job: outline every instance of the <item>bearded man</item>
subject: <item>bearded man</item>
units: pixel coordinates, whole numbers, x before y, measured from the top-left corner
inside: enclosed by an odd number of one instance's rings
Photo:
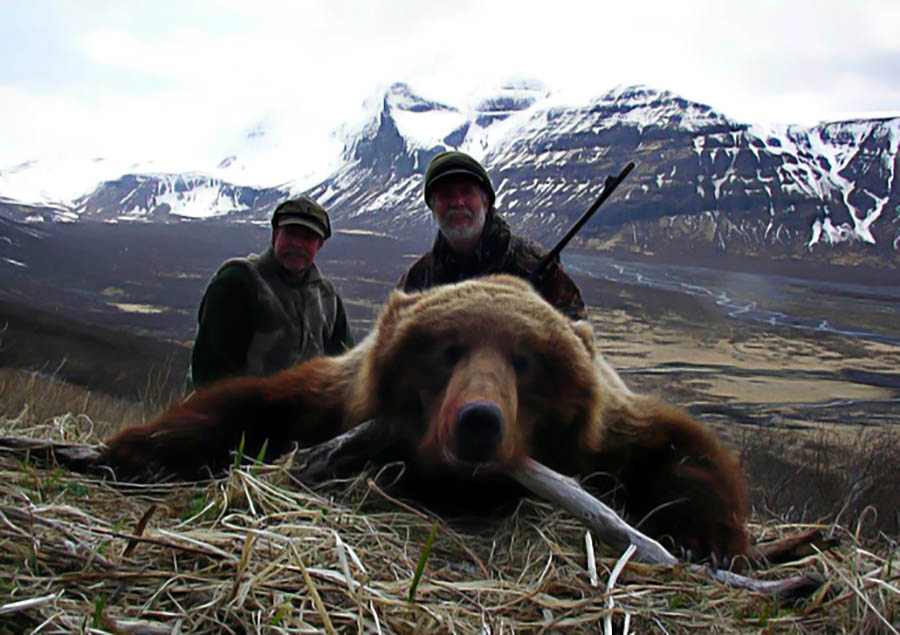
[[[527,279],[548,252],[535,242],[512,233],[507,222],[494,206],[496,196],[488,173],[478,161],[463,152],[449,151],[436,155],[427,166],[424,182],[424,197],[439,231],[430,250],[413,263],[397,284],[398,288],[409,292],[495,273],[511,274]],[[586,313],[580,291],[557,258],[552,261],[535,288],[552,305],[571,319],[586,319]]]
[[[197,333],[192,352],[188,390],[223,378],[240,375],[270,375],[315,356],[340,354],[355,345],[342,301],[333,284],[321,274],[314,261],[317,254],[331,234],[331,224],[326,210],[310,197],[302,196],[279,203],[272,215],[272,244],[261,254],[231,259],[222,264],[209,281],[199,308]]]

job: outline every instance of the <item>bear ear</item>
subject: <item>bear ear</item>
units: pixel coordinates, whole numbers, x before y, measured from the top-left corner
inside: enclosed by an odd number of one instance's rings
[[[596,352],[595,342],[593,330],[591,324],[588,320],[578,320],[570,323],[576,334],[582,342],[592,358],[595,356]]]
[[[384,311],[386,313],[391,313],[414,304],[419,300],[420,292],[407,293],[401,290],[396,289],[391,292]]]
[[[403,291],[394,289],[391,293],[388,298],[386,305],[381,312],[378,320],[376,329],[381,346],[383,347],[383,342],[390,341],[405,309],[414,305],[418,302],[421,296],[421,292],[407,293]]]

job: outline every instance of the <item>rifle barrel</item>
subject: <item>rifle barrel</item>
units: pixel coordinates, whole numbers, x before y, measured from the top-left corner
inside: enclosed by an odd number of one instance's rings
[[[605,181],[603,190],[597,199],[591,206],[573,225],[565,235],[548,253],[541,261],[528,278],[533,282],[537,281],[549,265],[559,254],[572,238],[607,199],[635,167],[634,162],[629,162],[617,177],[608,176]]]

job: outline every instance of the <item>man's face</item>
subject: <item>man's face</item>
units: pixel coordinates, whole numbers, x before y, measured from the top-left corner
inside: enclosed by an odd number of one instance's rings
[[[286,269],[296,274],[301,274],[312,264],[317,253],[325,241],[318,234],[303,225],[284,225],[275,229],[273,235],[274,254],[277,261]]]
[[[434,186],[430,203],[433,215],[441,232],[455,251],[462,252],[469,252],[477,245],[484,227],[488,203],[488,197],[474,178],[464,175],[454,175],[439,180]]]

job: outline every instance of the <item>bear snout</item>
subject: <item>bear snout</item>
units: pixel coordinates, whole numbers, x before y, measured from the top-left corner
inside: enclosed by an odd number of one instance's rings
[[[477,401],[465,404],[457,413],[455,422],[456,434],[456,455],[459,460],[466,463],[477,464],[489,462],[495,458],[496,452],[501,443],[504,430],[504,419],[503,414],[499,406],[490,402]]]

